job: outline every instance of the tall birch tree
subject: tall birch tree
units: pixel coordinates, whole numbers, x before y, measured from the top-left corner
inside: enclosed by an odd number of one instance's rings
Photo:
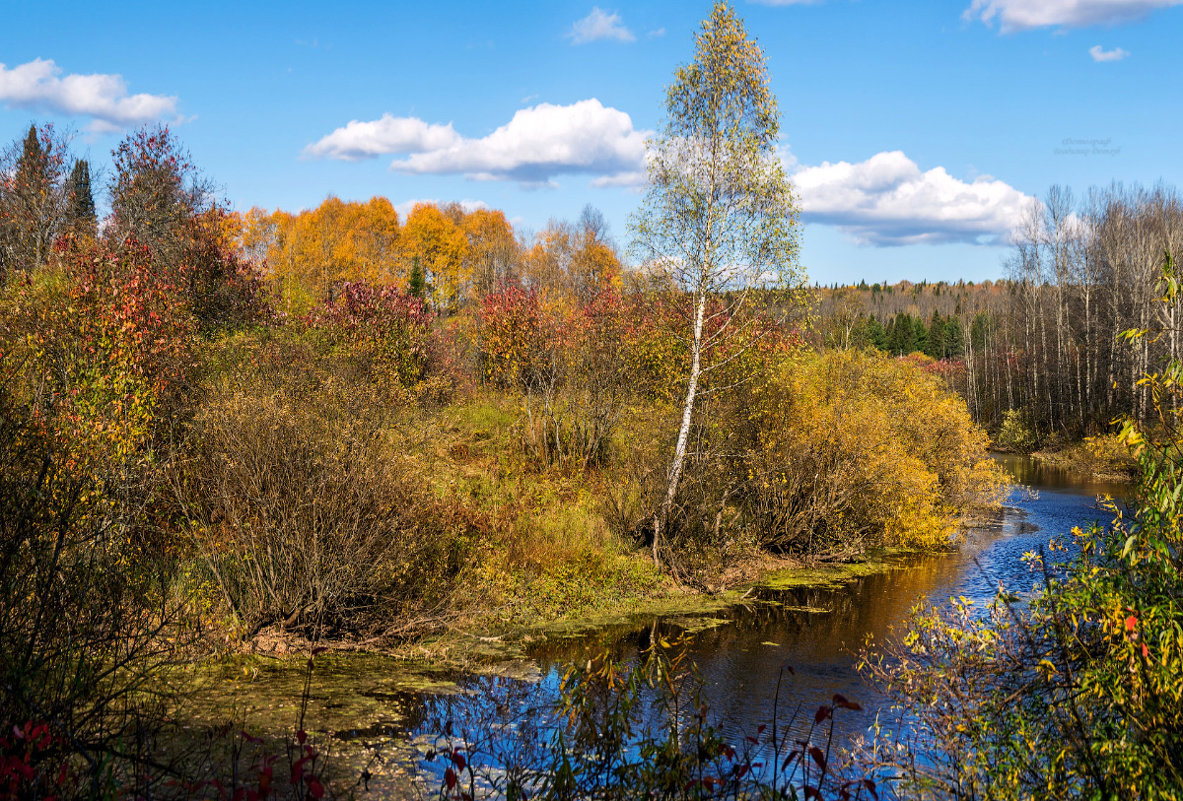
[[[634,249],[649,272],[663,277],[691,300],[687,333],[690,357],[680,424],[667,474],[665,495],[654,528],[653,553],[657,561],[662,533],[667,531],[687,460],[687,450],[703,377],[725,361],[714,357],[722,345],[749,324],[753,289],[787,288],[799,284],[797,205],[777,149],[780,127],[778,107],[770,88],[765,56],[728,3],[719,1],[698,34],[694,62],[679,68],[667,92],[665,124],[648,147],[648,189],[644,205],[632,221]]]

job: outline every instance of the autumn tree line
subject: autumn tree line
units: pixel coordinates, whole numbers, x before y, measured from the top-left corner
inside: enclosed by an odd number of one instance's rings
[[[433,312],[453,313],[510,284],[525,284],[541,292],[587,298],[600,289],[619,284],[621,268],[614,244],[610,241],[602,215],[589,205],[576,224],[554,221],[529,242],[515,232],[502,211],[478,208],[468,212],[455,202],[439,205],[418,202],[402,221],[389,200],[379,196],[365,202],[347,202],[331,196],[315,209],[293,214],[280,210],[271,212],[255,208],[232,219],[234,241],[247,258],[265,265],[279,292],[279,307],[289,313],[304,313],[342,281],[395,287],[422,300]]]
[[[873,347],[898,356],[920,351],[934,360],[930,368],[941,373],[966,400],[976,419],[995,434],[1003,429],[1028,431],[1031,447],[1052,439],[1068,440],[1111,430],[1113,421],[1128,416],[1147,422],[1155,415],[1149,385],[1140,380],[1154,365],[1179,354],[1180,342],[1172,308],[1153,302],[1164,293],[1163,272],[1169,254],[1178,254],[1183,237],[1183,205],[1176,190],[1163,186],[1148,188],[1118,185],[1090,190],[1081,198],[1058,186],[1030,208],[1007,263],[1008,278],[996,281],[881,284],[819,288],[817,339],[842,347]],[[1131,341],[1121,333],[1130,330],[1164,333]]]

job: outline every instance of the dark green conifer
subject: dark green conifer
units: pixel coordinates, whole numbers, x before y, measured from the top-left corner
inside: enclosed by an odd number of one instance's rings
[[[420,262],[419,255],[414,255],[412,262],[412,268],[410,273],[408,291],[413,296],[422,299],[424,295],[426,287],[425,277]]]
[[[66,182],[66,205],[65,220],[67,229],[80,236],[95,236],[97,229],[97,216],[91,186],[88,162],[84,160],[77,160]]]

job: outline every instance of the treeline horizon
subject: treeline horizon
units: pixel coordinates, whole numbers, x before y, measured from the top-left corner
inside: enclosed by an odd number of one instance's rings
[[[933,366],[966,400],[976,420],[995,434],[1009,420],[1030,430],[1037,445],[1051,439],[1071,439],[1112,430],[1113,421],[1129,416],[1147,423],[1154,414],[1149,386],[1140,380],[1154,364],[1179,355],[1180,341],[1171,309],[1155,302],[1175,275],[1172,258],[1183,244],[1183,202],[1175,189],[1160,185],[1151,189],[1117,184],[1091,189],[1080,199],[1063,187],[1055,187],[1031,207],[1007,263],[1007,278],[977,282],[908,282],[824,288],[817,293],[815,341],[839,347],[874,347],[897,356],[920,351],[938,362]],[[1122,333],[1129,329],[1153,334],[1128,343]]]

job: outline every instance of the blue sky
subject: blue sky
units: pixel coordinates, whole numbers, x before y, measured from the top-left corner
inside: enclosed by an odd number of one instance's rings
[[[312,208],[330,193],[350,200],[385,194],[397,205],[421,199],[464,202],[504,209],[520,230],[540,230],[550,218],[574,219],[588,202],[604,212],[618,241],[627,242],[627,217],[637,205],[644,137],[662,122],[664,90],[677,66],[692,59],[694,33],[711,8],[707,2],[369,3],[60,3],[49,0],[1,0],[0,19],[0,141],[12,142],[34,121],[49,121],[75,132],[74,149],[101,170],[124,131],[142,123],[168,122],[234,207]],[[782,149],[804,208],[803,263],[812,281],[982,279],[1002,276],[1009,233],[1026,203],[1055,182],[1082,190],[1114,181],[1183,185],[1178,132],[1183,126],[1183,69],[1176,54],[1183,35],[1183,0],[1024,0],[739,2],[735,6],[765,51],[782,114]]]

